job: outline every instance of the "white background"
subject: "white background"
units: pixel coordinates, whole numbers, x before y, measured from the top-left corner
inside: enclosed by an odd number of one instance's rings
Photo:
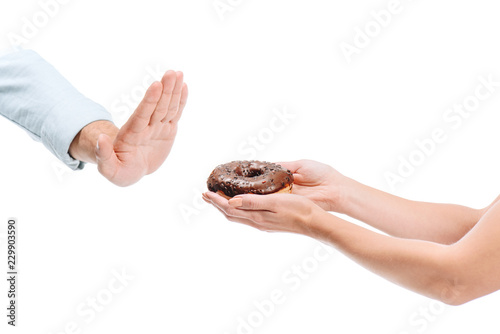
[[[411,199],[455,203],[476,207],[486,206],[499,193],[500,88],[454,130],[442,120],[446,110],[474,93],[480,75],[500,80],[498,32],[500,28],[497,2],[484,0],[468,1],[400,0],[401,11],[348,63],[340,48],[342,42],[353,44],[357,30],[374,20],[370,12],[388,8],[389,1],[338,1],[232,0],[232,9],[220,17],[211,0],[153,1],[71,1],[59,7],[56,14],[23,46],[38,51],[87,96],[104,105],[120,123],[129,114],[117,110],[123,104],[123,94],[139,93],[144,80],[151,82],[148,69],[183,70],[191,92],[173,151],[159,171],[125,190],[109,184],[91,164],[79,173],[64,168],[38,143],[5,119],[0,119],[0,220],[13,216],[19,219],[19,325],[12,333],[64,333],[67,324],[76,323],[80,333],[395,333],[498,333],[498,292],[460,307],[446,307],[394,285],[370,273],[336,252],[318,265],[295,292],[282,278],[291,267],[308,260],[319,243],[305,237],[286,234],[268,234],[226,221],[215,209],[202,205],[199,193],[205,190],[205,179],[217,164],[250,157],[240,147],[246,147],[249,136],[263,135],[275,115],[272,110],[285,108],[296,117],[269,138],[255,157],[260,160],[279,161],[308,158],[326,162],[345,174],[367,184]],[[399,155],[407,157],[416,149],[415,140],[427,139],[436,126],[445,129],[448,138],[405,181],[391,190],[383,174],[396,171]],[[35,0],[1,1],[0,12],[1,49],[9,47],[8,33],[22,34],[23,16],[30,20],[43,9]],[[92,321],[76,311],[89,297],[104,296],[115,271],[123,270],[134,277],[120,293],[116,293]],[[268,299],[275,288],[285,293],[285,301],[268,316],[257,316],[254,302]],[[246,320],[254,313],[259,325],[238,331],[239,317]],[[0,305],[6,305],[6,283],[2,278]],[[0,332],[6,332],[4,310]]]

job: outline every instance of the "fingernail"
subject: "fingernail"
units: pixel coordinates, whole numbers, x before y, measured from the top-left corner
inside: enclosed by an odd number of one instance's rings
[[[230,199],[228,203],[233,207],[241,207],[242,205],[242,198],[233,198],[231,199]]]

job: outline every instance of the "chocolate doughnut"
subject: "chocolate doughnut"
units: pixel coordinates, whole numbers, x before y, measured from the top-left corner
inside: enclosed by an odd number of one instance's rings
[[[240,194],[259,194],[263,195],[281,192],[290,193],[292,188],[294,179],[292,173],[288,170],[277,164],[267,162],[255,161],[234,161],[229,163],[217,166],[212,172],[207,181],[207,185],[209,190],[217,193],[226,198],[230,198]]]

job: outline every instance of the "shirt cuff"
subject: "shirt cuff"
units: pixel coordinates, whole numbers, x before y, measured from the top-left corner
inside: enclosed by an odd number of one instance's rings
[[[28,132],[32,138],[43,143],[53,154],[70,168],[75,170],[84,168],[84,162],[75,159],[69,155],[69,148],[74,138],[86,125],[99,120],[112,121],[110,113],[102,106],[85,97],[70,84],[58,71],[35,52],[31,50],[14,52],[0,58],[0,114],[8,118]]]

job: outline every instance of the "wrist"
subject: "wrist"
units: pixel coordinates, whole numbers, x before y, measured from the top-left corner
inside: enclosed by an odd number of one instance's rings
[[[328,239],[329,231],[329,225],[331,225],[329,222],[333,216],[329,213],[317,206],[312,212],[309,220],[307,226],[307,231],[306,235],[314,239],[324,242],[329,242],[329,237]]]
[[[363,205],[363,200],[366,199],[366,186],[352,179],[349,179],[343,184],[341,194],[339,200],[339,207],[337,212],[347,215],[352,217],[359,208],[359,205]]]
[[[328,203],[329,211],[346,214],[348,209],[350,198],[353,194],[353,190],[356,186],[356,181],[345,176],[341,175],[330,188],[330,192],[328,198]]]

